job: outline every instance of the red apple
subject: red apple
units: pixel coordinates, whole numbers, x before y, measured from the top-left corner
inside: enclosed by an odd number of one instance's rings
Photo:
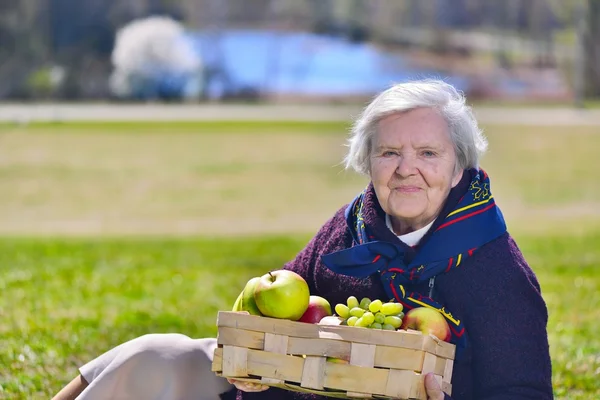
[[[283,319],[298,320],[305,312],[308,307],[310,294],[308,285],[304,279],[298,274],[292,271],[286,270],[276,270],[261,276],[254,290],[254,297],[257,307],[264,316]]]
[[[405,315],[401,329],[411,329],[420,331],[424,334],[427,335],[431,334],[444,341],[449,341],[451,336],[450,328],[444,316],[439,311],[426,307],[418,307],[408,311]]]
[[[322,297],[314,295],[309,296],[309,303],[306,311],[298,321],[307,323],[311,323],[315,324],[320,322],[322,318],[333,315],[330,304],[327,300]]]

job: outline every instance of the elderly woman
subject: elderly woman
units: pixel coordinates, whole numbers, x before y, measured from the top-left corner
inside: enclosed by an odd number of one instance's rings
[[[304,249],[284,267],[302,275],[308,283],[312,294],[323,296],[333,303],[342,303],[350,296],[398,300],[408,309],[421,306],[437,309],[446,317],[452,332],[451,341],[457,345],[457,356],[452,378],[453,399],[505,400],[530,399],[552,399],[551,366],[546,328],[547,312],[537,279],[508,232],[502,215],[491,192],[489,176],[479,167],[479,158],[485,152],[487,144],[463,96],[443,81],[425,80],[395,85],[375,98],[355,123],[349,142],[346,166],[370,177],[370,184],[350,203],[342,207],[319,231]],[[167,335],[150,346],[137,343],[149,339],[140,338],[128,343],[126,360],[110,366],[115,356],[106,356],[102,362],[94,360],[82,369],[82,377],[70,384],[78,391],[108,368],[114,376],[120,374],[121,387],[134,384],[132,365],[137,361],[138,366],[162,365],[166,375],[174,359],[184,357],[186,351],[172,349],[178,339],[192,349],[197,341]],[[314,395],[301,394],[230,380],[236,388],[221,396],[240,399],[317,399]],[[425,381],[429,400],[448,399],[431,375]],[[185,373],[180,380],[169,373],[171,387],[185,384]],[[203,376],[207,386],[215,387],[210,376]],[[163,399],[189,398],[164,395]],[[81,396],[85,400],[101,397]],[[121,365],[129,363],[127,371]]]

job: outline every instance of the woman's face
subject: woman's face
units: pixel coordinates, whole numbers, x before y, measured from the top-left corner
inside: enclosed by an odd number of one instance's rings
[[[379,202],[384,210],[391,218],[395,234],[404,234],[422,228],[434,220],[439,214],[452,187],[456,186],[462,177],[462,170],[455,174],[456,155],[447,124],[444,119],[436,110],[429,108],[419,108],[391,115],[379,121],[377,132],[374,137],[370,162],[371,179]]]

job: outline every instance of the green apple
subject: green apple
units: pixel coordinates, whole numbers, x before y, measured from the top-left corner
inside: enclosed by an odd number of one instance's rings
[[[242,291],[237,298],[234,303],[233,308],[232,306],[232,311],[236,312],[241,311],[242,311],[241,307],[241,303],[243,295],[243,291]]]
[[[258,277],[254,277],[249,280],[244,288],[242,292],[241,305],[240,304],[241,311],[247,311],[252,315],[256,315],[260,316],[264,314],[262,314],[257,306],[254,296],[257,285],[261,279]]]
[[[296,321],[302,317],[308,307],[310,295],[308,284],[300,275],[292,271],[286,270],[276,270],[261,276],[257,284],[254,293],[254,298],[261,313],[265,316],[283,319],[288,319]]]
[[[330,357],[326,357],[326,362],[329,362],[339,364],[349,364],[349,360],[347,360],[339,358]]]

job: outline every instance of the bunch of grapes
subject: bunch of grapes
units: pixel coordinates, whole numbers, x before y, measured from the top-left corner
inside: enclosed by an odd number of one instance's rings
[[[335,311],[338,316],[345,320],[346,325],[373,329],[396,330],[401,326],[404,315],[402,304],[391,301],[385,303],[378,299],[372,301],[368,298],[364,298],[359,302],[355,296],[349,296],[345,305],[340,303],[335,306]]]

